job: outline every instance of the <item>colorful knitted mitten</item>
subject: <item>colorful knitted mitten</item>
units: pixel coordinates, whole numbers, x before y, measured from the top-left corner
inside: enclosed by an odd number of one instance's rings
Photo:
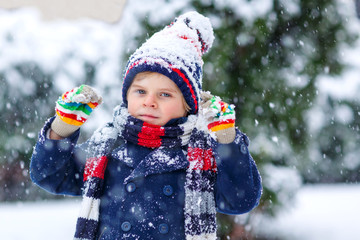
[[[216,96],[212,96],[209,92],[202,92],[202,97],[203,105],[202,103],[203,112],[204,116],[208,119],[208,129],[212,132],[214,132],[219,143],[229,143],[233,141],[235,137],[235,109],[234,111],[235,106],[231,104],[231,105],[226,103],[222,101],[220,97]]]
[[[56,103],[56,117],[51,126],[52,130],[59,135],[63,137],[66,137],[70,135],[75,131],[83,124],[84,124],[93,110],[102,102],[102,98],[89,86],[85,85],[81,85],[81,86],[73,89],[65,93],[60,97]]]

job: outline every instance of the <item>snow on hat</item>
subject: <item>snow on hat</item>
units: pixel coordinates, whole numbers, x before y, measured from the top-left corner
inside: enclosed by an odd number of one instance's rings
[[[125,71],[122,93],[123,101],[127,105],[126,94],[136,74],[146,71],[156,72],[164,75],[171,79],[178,86],[190,108],[189,114],[197,114],[200,97],[200,92],[202,88],[202,71],[203,63],[202,56],[212,45],[214,39],[213,30],[209,19],[194,11],[183,14],[175,19],[173,23],[156,33],[150,38],[139,48],[133,53],[128,62]]]

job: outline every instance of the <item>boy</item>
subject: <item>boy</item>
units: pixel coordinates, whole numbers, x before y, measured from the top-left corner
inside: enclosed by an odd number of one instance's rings
[[[202,68],[202,55],[211,47],[214,36],[209,20],[196,12],[189,12],[179,17],[174,23],[155,34],[138,49],[130,58],[126,68],[122,92],[123,104],[115,109],[113,121],[96,131],[88,141],[80,145],[76,145],[80,126],[86,121],[92,110],[103,100],[94,90],[87,86],[82,86],[64,94],[58,101],[56,107],[56,116],[48,121],[40,133],[31,161],[31,177],[34,182],[48,191],[56,194],[83,195],[82,207],[76,228],[75,239],[216,239],[216,211],[227,214],[240,214],[250,211],[258,204],[261,193],[261,180],[255,164],[248,151],[248,138],[234,127],[235,114],[232,106],[225,103],[205,92],[201,92]]]

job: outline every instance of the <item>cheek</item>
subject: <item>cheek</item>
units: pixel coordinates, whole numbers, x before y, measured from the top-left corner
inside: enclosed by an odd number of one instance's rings
[[[127,102],[128,106],[128,111],[132,116],[135,112],[136,108],[136,101],[132,98],[131,97],[129,98],[128,96],[127,100],[128,104]]]
[[[182,102],[183,101],[179,101],[172,103],[173,104],[167,106],[167,111],[168,113],[172,113],[172,118],[182,117],[185,116],[186,111],[184,106]]]
[[[131,104],[130,105],[128,101],[128,111],[130,115],[133,115],[134,111]]]

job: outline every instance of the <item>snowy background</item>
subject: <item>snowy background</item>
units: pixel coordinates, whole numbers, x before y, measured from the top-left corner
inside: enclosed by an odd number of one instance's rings
[[[87,77],[83,70],[85,61],[90,66],[88,73],[93,75],[94,86],[106,94],[107,100],[102,108],[96,111],[85,127],[90,131],[102,123],[110,119],[111,109],[120,102],[119,91],[123,65],[121,52],[127,53],[124,43],[130,44],[128,48],[134,48],[129,41],[134,32],[141,31],[133,19],[142,16],[148,10],[144,7],[133,16],[129,10],[124,16],[122,22],[110,25],[93,20],[87,20],[72,22],[61,20],[46,23],[42,22],[38,13],[32,9],[21,9],[14,11],[0,10],[0,71],[6,74],[12,87],[12,97],[32,95],[37,83],[23,77],[12,67],[27,61],[35,63],[42,67],[44,72],[59,73],[51,79],[57,92],[49,93],[49,98],[55,101],[58,94],[78,85]],[[267,169],[273,175],[266,184],[281,195],[282,190],[287,194],[300,188],[293,199],[272,220],[261,215],[253,219],[254,232],[261,236],[267,236],[271,239],[312,240],[356,240],[360,239],[360,229],[358,225],[360,218],[360,184],[305,185],[301,187],[301,182],[295,170]],[[0,202],[0,240],[43,239],[72,239],[80,203],[78,198],[70,198],[66,200],[42,200],[35,202]],[[349,99],[359,102],[360,80],[360,40],[353,47],[343,46],[341,53],[342,60],[348,66],[341,76],[331,78],[325,73],[317,83],[317,101],[308,116],[312,132],[317,132],[326,119],[322,106],[329,96],[342,101]],[[360,21],[354,16],[352,1],[338,0],[345,7],[341,10],[348,14],[347,27],[355,32],[360,32]],[[334,116],[337,121],[346,124],[354,118],[352,110],[344,105],[336,109]],[[27,142],[15,137],[9,140],[8,151],[25,146],[31,151],[32,147]],[[360,160],[356,152],[346,156],[344,163],[346,167],[353,169],[359,166]],[[160,8],[163,6],[151,6],[169,14],[186,6],[186,1],[178,1],[171,10]],[[246,16],[250,22],[256,14],[262,15],[268,7],[261,5],[254,7],[259,11]],[[22,129],[30,139],[36,138],[37,129],[31,128],[32,130]],[[165,15],[149,20],[157,22],[170,17]],[[90,71],[93,64],[98,69],[94,74]],[[314,155],[315,161],[322,161],[321,156]],[[250,13],[244,9],[238,13],[244,15]],[[22,161],[23,175],[28,174]],[[13,103],[7,103],[6,108],[11,109]],[[277,143],[279,139],[273,138],[273,142]],[[135,24],[125,24],[131,22]]]
[[[295,240],[358,240],[360,237],[360,230],[359,226],[360,218],[360,185],[318,185],[303,187],[298,193],[291,208],[283,209],[275,219],[260,218],[255,220],[257,228],[255,232],[260,235],[269,237]],[[0,239],[5,240],[47,240],[50,235],[52,240],[57,240],[72,239],[75,228],[76,220],[80,205],[80,199],[75,200],[49,201],[22,203],[4,203],[0,205]]]

